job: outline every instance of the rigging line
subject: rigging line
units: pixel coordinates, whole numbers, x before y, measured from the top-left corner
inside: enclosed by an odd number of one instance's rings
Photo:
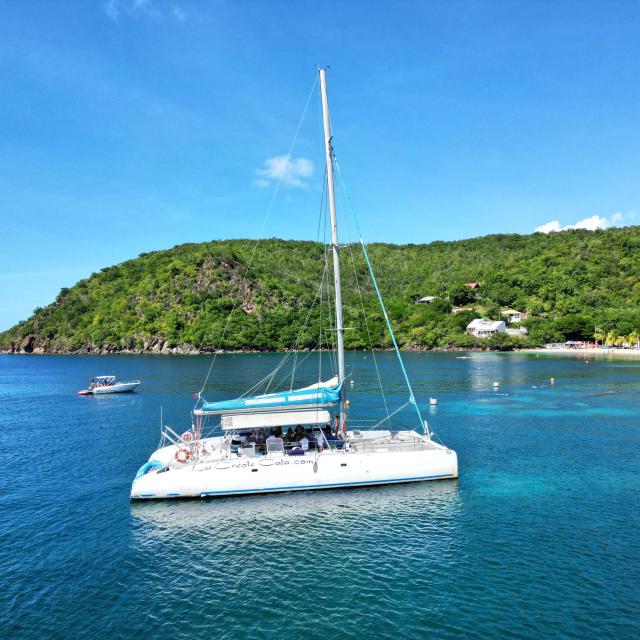
[[[298,368],[304,365],[304,363],[311,355],[317,351],[315,348],[311,349],[301,361],[297,363],[296,368]],[[287,375],[280,380],[279,383],[280,384],[284,381],[289,374],[287,372]]]
[[[222,334],[208,371],[198,397],[203,393],[206,386],[216,360],[218,353],[223,342],[230,322],[231,317],[237,305],[243,285],[254,258],[262,233],[270,216],[275,201],[283,181],[284,175],[284,171],[279,177],[274,188],[268,207],[263,220],[249,260],[235,298],[234,304],[227,317]],[[308,96],[301,116],[299,120],[291,143],[288,150],[287,157],[290,157],[297,140],[299,133],[306,116],[311,100],[316,88],[318,80],[317,74]]]
[[[383,313],[396,353],[409,393],[409,401],[413,404],[419,419],[421,427],[428,434],[428,429],[423,419],[410,382],[392,327],[384,304],[372,266],[363,240],[360,240],[363,252]]]
[[[300,344],[309,324],[309,321],[318,299],[322,294],[322,281],[324,277],[324,271],[319,288],[306,316],[305,321],[298,335],[295,343],[291,351],[295,351],[294,364],[291,374],[291,389],[293,389],[294,374],[297,367],[296,365]]]
[[[294,361],[293,371],[298,367],[295,364],[301,340],[309,323],[309,321],[321,291],[321,284],[310,307],[302,327],[299,333],[295,344],[289,351],[287,357],[294,353],[296,358]],[[278,371],[284,364],[285,359],[284,358],[280,365],[273,371],[271,375],[266,377],[271,377],[271,380],[268,386],[270,386],[273,379]],[[284,381],[284,378],[280,381],[280,382]]]
[[[320,288],[320,298],[318,307],[319,313],[319,338],[318,342],[319,346],[318,365],[318,381],[322,381],[322,334],[324,282],[326,271],[326,260],[325,262],[322,274]],[[325,165],[322,187],[322,192],[320,204],[320,209],[318,217],[318,225],[316,235],[316,243],[319,243],[320,237],[320,233],[323,217],[323,212],[326,221],[326,198],[327,176],[327,169]]]
[[[384,422],[401,411],[408,406],[412,402],[406,402],[401,406],[395,410],[389,415],[385,418],[384,418],[377,423],[371,427],[371,430],[375,430],[375,428],[379,426]]]
[[[294,365],[291,371],[291,376],[290,389],[293,389],[295,378],[296,365],[301,338],[307,325],[308,318],[303,327],[299,333],[294,344],[290,347],[280,363],[272,373],[270,381],[267,386],[267,391],[277,372],[289,357],[294,353]],[[319,242],[320,228],[323,212],[325,205],[326,171],[325,167],[325,177],[323,180],[323,188],[320,200],[320,206],[318,218],[318,225],[316,233],[316,242]],[[315,299],[310,308],[312,310],[315,305]],[[264,376],[263,381],[267,380],[270,376]],[[322,295],[319,304],[321,310],[322,300]],[[320,282],[322,287],[322,280],[324,276],[321,276]],[[261,383],[259,383],[252,388],[255,388]],[[318,296],[316,294],[316,301]]]
[[[332,289],[329,283],[329,247],[327,241],[327,207],[325,203],[324,214],[323,239],[324,259],[326,278],[323,284],[326,288],[326,294],[328,313],[329,330],[328,333],[329,337],[327,341],[327,348],[329,365],[334,373],[337,369],[335,354],[336,348],[336,336],[334,330],[334,316],[331,304]],[[322,348],[319,356],[322,358]]]
[[[326,263],[321,280],[320,295],[320,299],[318,308],[319,310],[319,339],[318,343],[319,347],[318,362],[318,381],[322,381],[322,333],[323,311],[324,278],[326,271]]]
[[[426,420],[423,420],[419,406],[416,400],[408,374],[405,368],[403,359],[389,318],[384,303],[368,254],[362,235],[357,218],[343,180],[339,165],[336,159],[337,171],[344,189],[347,201],[360,237],[360,242],[364,257],[384,316],[394,347],[410,396],[409,401],[413,404],[419,419],[422,428],[426,435],[430,432]]]
[[[327,288],[327,298],[329,325],[329,331],[328,350],[329,362],[332,367],[334,372],[338,370],[336,358],[337,344],[337,330],[334,323],[335,313],[335,293],[333,289],[330,285],[328,271],[327,272],[326,286]],[[328,245],[325,251],[325,259],[328,270],[329,260],[329,256]]]
[[[297,350],[299,346],[301,337],[306,329],[314,307],[320,293],[320,289],[319,289],[306,317],[302,328],[298,335],[296,342],[287,352],[278,364],[273,370],[241,395],[240,398],[244,397],[259,389],[261,385],[269,380],[266,388],[264,392],[266,393],[271,385],[273,379],[291,356],[293,354],[297,355]]]
[[[375,353],[372,342],[368,320],[364,304],[355,262],[353,246],[351,242],[348,222],[345,226],[349,249],[349,254],[351,259],[354,276],[356,283],[356,287],[359,297],[362,313],[364,320],[369,342],[370,350],[373,360],[382,397],[389,426],[391,426],[388,406],[380,373]],[[346,191],[344,183],[338,167],[338,172],[340,180],[346,195]]]
[[[329,313],[329,332],[330,340],[328,341],[329,353],[329,361],[334,371],[338,371],[338,366],[336,354],[337,352],[337,329],[335,323],[335,291],[329,280],[329,264],[330,260],[329,243],[327,242],[326,233],[329,223],[325,214],[325,261],[327,265],[327,277],[326,281],[328,309]],[[333,268],[333,263],[331,259],[331,268]]]

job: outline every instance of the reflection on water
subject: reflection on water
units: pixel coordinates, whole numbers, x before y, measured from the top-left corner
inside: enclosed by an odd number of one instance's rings
[[[368,626],[370,635],[402,637],[397,631],[398,621],[410,615],[414,600],[424,600],[430,582],[459,556],[463,537],[460,528],[461,501],[457,481],[445,481],[345,490],[333,490],[193,501],[137,503],[130,507],[134,522],[131,554],[152,558],[153,576],[162,576],[155,587],[158,601],[175,603],[175,592],[189,593],[191,585],[198,584],[198,598],[215,606],[203,607],[198,617],[186,622],[183,633],[187,638],[204,630],[229,637],[262,639],[278,632],[278,637],[360,638]],[[405,625],[406,637],[415,636],[423,623],[417,617]],[[450,595],[432,593],[430,606],[443,607]],[[258,615],[230,615],[248,609]]]
[[[355,489],[289,493],[196,500],[132,503],[131,512],[136,521],[135,539],[141,544],[154,544],[159,541],[186,535],[191,539],[204,532],[208,536],[221,536],[228,542],[254,541],[278,529],[296,533],[305,538],[322,537],[326,531],[343,531],[347,529],[365,529],[371,532],[396,519],[420,519],[422,527],[443,529],[450,526],[461,506],[457,481],[443,481],[361,488]]]

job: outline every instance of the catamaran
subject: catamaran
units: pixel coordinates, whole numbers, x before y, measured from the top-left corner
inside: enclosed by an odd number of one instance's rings
[[[360,241],[364,259],[371,277],[407,388],[408,400],[401,407],[373,425],[350,423],[349,414],[351,407],[347,394],[339,243],[334,186],[334,154],[328,104],[325,68],[318,71],[322,106],[326,168],[326,190],[330,218],[331,242],[325,253],[325,274],[330,273],[327,267],[329,247],[332,259],[334,324],[329,331],[335,337],[336,375],[300,388],[269,392],[213,402],[206,401],[202,392],[197,394],[190,429],[180,435],[169,426],[161,427],[161,445],[138,471],[131,487],[131,499],[156,499],[221,496],[354,487],[458,478],[457,453],[434,439],[427,423],[423,418],[404,365],[364,242]],[[416,423],[399,429],[391,429],[391,416],[407,405],[414,406]],[[289,353],[280,365],[253,389],[264,383],[268,389]],[[214,423],[210,433],[206,433],[207,420]]]

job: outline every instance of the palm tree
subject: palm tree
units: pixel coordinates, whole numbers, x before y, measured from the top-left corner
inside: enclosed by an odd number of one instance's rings
[[[594,327],[594,338],[596,342],[596,346],[598,346],[598,342],[605,344],[604,343],[607,334],[602,329],[598,327]]]

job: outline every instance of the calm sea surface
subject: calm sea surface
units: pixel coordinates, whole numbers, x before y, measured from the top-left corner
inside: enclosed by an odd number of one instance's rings
[[[424,410],[432,429],[459,454],[460,480],[385,487],[222,499],[130,504],[129,489],[133,476],[158,443],[160,405],[166,422],[177,430],[189,427],[189,413],[210,361],[209,357],[82,356],[0,357],[0,636],[8,638],[501,638],[640,638],[640,455],[640,361],[608,361],[507,354],[408,354],[406,358],[419,398],[438,397],[438,407]],[[211,400],[238,394],[274,367],[279,355],[218,356],[207,395]],[[383,411],[371,355],[350,354],[352,415],[367,420]],[[139,393],[118,396],[76,397],[93,375],[110,374],[144,380]],[[392,353],[377,356],[392,408],[407,400]],[[309,383],[318,368],[312,357],[305,364]]]

